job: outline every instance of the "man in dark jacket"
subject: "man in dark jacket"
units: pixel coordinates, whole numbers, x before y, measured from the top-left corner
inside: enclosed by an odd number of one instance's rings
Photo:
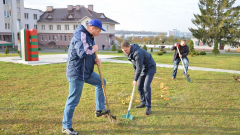
[[[80,100],[81,95],[83,86],[85,82],[94,86],[95,86],[95,91],[96,113],[97,118],[102,115],[106,114],[110,111],[105,109],[105,100],[102,88],[100,77],[97,73],[94,72],[94,64],[101,65],[101,60],[96,61],[94,53],[98,51],[98,47],[99,46],[95,45],[94,38],[95,36],[99,36],[100,30],[106,31],[102,27],[102,23],[98,20],[92,19],[86,29],[83,25],[79,25],[74,31],[74,35],[71,41],[68,51],[68,55],[66,73],[67,79],[69,83],[69,93],[65,107],[64,112],[62,123],[62,132],[73,135],[79,134],[72,128],[72,119],[75,108],[78,104]],[[105,87],[106,86],[106,82],[104,78]]]
[[[188,60],[187,56],[189,52],[189,48],[187,44],[186,46],[186,41],[187,40],[183,39],[181,40],[181,44],[175,43],[177,44],[173,45],[171,49],[172,51],[175,50],[173,57],[174,64],[173,68],[173,72],[172,79],[173,80],[176,78],[178,66],[180,61],[181,61],[180,57],[182,58],[186,71],[188,70],[189,61]],[[186,74],[184,70],[183,71],[183,77],[186,77]],[[180,52],[180,56],[179,54],[176,47],[178,47]]]
[[[121,48],[123,52],[127,55],[129,61],[132,62],[135,73],[134,76],[133,85],[137,85],[141,101],[141,103],[138,107],[137,105],[136,108],[142,108],[146,107],[146,111],[145,114],[148,115],[151,113],[151,88],[150,86],[153,79],[153,77],[156,72],[156,64],[150,53],[140,48],[138,44],[136,44],[130,45],[128,42],[124,41],[121,44]]]

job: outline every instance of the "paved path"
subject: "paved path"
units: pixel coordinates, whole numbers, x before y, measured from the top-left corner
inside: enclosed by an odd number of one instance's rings
[[[16,63],[21,63],[30,65],[34,66],[35,65],[52,64],[61,63],[66,63],[67,59],[67,54],[57,54],[55,55],[40,55],[39,58],[39,62],[23,62],[19,56],[17,57],[0,57],[0,61]],[[187,69],[191,70],[208,71],[220,72],[233,73],[240,74],[240,71],[235,70],[231,70],[219,69],[210,68],[194,67],[191,66]],[[122,56],[104,55],[98,55],[99,58],[104,62],[109,62],[122,63],[126,63],[130,64],[130,62],[129,61],[121,60],[116,60],[111,58],[121,57]],[[165,64],[157,64],[157,67],[160,67],[173,68],[173,65]],[[180,69],[183,69],[183,67],[181,66],[177,67]]]

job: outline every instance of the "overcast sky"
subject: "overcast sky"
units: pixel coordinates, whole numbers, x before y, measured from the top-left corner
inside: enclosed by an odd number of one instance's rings
[[[189,32],[188,27],[195,27],[190,20],[194,18],[193,14],[200,13],[198,6],[199,0],[68,0],[24,0],[24,7],[28,8],[39,9],[45,11],[47,6],[53,6],[53,8],[65,8],[69,5],[83,5],[86,7],[90,4],[94,4],[94,11],[100,13],[104,13],[108,17],[120,23],[118,26],[117,24],[115,30],[133,30],[140,31],[142,30],[147,31],[166,32],[169,30],[176,29],[176,28],[182,32]],[[240,0],[236,0],[234,6],[240,5]]]

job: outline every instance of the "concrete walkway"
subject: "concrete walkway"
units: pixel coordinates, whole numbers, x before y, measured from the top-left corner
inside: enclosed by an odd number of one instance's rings
[[[16,63],[20,63],[34,66],[36,65],[53,64],[62,63],[66,63],[67,59],[67,54],[57,54],[55,55],[40,55],[39,57],[39,61],[37,62],[23,62],[19,56],[15,57],[0,57],[0,61]],[[240,71],[235,70],[231,70],[219,69],[210,68],[194,67],[190,66],[189,69],[190,70],[208,71],[221,72],[231,73],[240,74]],[[98,57],[104,62],[108,62],[123,63],[132,64],[128,61],[122,60],[116,60],[112,58],[120,57],[122,56],[104,55],[98,55]],[[157,64],[157,67],[160,67],[173,68],[173,65],[165,64]],[[177,67],[180,69],[183,69],[183,67],[181,66]]]

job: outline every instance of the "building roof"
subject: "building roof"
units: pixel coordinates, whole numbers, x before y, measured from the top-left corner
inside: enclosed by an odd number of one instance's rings
[[[68,11],[68,8],[56,8],[51,10],[53,11],[50,12],[46,11],[41,15],[39,20],[36,22],[77,22],[82,19],[86,17],[86,16],[90,18],[91,19],[97,19],[101,21],[102,23],[106,23],[119,24],[119,23],[107,17],[102,13],[97,13],[94,11],[88,10],[90,9],[83,7],[85,6],[81,6],[79,10],[76,10],[75,6],[74,8],[73,6],[72,10]]]

